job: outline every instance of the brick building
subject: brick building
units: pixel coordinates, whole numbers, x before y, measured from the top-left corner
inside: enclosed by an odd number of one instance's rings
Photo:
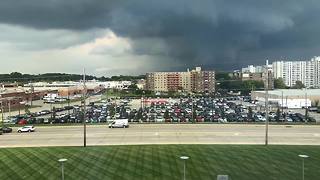
[[[204,92],[213,93],[215,90],[215,75],[214,71],[202,71],[201,67],[195,67],[197,68],[191,71],[187,70],[186,72],[154,72],[146,74],[146,89],[149,90],[162,92],[175,91],[198,92]]]

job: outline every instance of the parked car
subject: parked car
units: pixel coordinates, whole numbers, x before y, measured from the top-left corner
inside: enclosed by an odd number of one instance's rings
[[[35,127],[33,126],[24,126],[20,128],[16,131],[19,133],[26,132],[34,132],[35,131]]]
[[[0,132],[5,133],[11,133],[12,132],[12,128],[4,126],[3,129],[1,126],[0,128]]]
[[[27,120],[23,119],[22,119],[18,121],[19,126],[20,125],[24,125],[28,123]]]

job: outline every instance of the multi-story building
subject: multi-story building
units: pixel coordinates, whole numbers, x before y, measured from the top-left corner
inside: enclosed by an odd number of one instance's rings
[[[202,71],[200,66],[195,69],[191,71],[187,70],[186,72],[154,72],[146,74],[146,89],[154,91],[166,92],[171,91],[177,91],[179,90],[189,92],[206,92],[211,93],[215,91],[215,75],[214,71]]]
[[[264,66],[260,66],[248,65],[250,66],[241,69],[241,72],[244,73],[263,73],[265,69],[265,68]]]
[[[272,63],[273,74],[274,78],[281,78],[283,79],[285,84],[290,87],[295,85],[297,81],[301,81],[306,87],[319,87],[320,83],[319,71],[320,57],[315,57],[308,61],[276,61]]]

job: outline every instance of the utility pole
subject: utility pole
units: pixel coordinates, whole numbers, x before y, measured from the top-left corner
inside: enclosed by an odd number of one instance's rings
[[[3,132],[4,124],[4,118],[3,105],[3,101],[1,101],[1,124],[2,130]],[[3,133],[2,131],[1,133]]]
[[[308,108],[307,95],[307,86],[305,89],[305,122],[307,122],[308,118]]]
[[[33,104],[33,98],[34,88],[32,82],[31,84],[31,94],[30,105],[32,108]]]
[[[85,68],[83,70],[83,117],[84,133],[84,147],[86,147],[86,82],[85,84],[86,79]]]
[[[9,116],[11,119],[11,100],[9,98],[9,100],[8,103],[9,101],[8,106]]]
[[[282,111],[282,117],[283,115],[283,110],[284,106],[283,101],[283,91],[281,91],[282,93],[282,98],[281,102],[282,100],[281,104],[282,108],[281,107]]]
[[[268,96],[269,80],[269,75],[268,64],[268,60],[266,60],[266,76],[265,91],[265,106],[266,120],[265,135],[265,144],[267,147],[268,143],[268,133],[269,117],[269,107]]]
[[[67,96],[68,100],[67,98],[68,106],[68,118],[70,121],[70,84],[68,87],[68,98]],[[71,75],[69,75],[69,82],[71,82]]]

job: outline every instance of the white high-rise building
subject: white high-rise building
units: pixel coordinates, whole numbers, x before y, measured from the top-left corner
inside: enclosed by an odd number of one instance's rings
[[[276,61],[272,63],[273,74],[274,78],[282,78],[285,84],[290,87],[295,85],[296,81],[300,81],[307,87],[319,87],[320,85],[320,57],[315,57],[308,61]]]
[[[311,62],[313,62],[314,74],[314,82],[315,86],[314,87],[320,88],[320,56],[316,57],[315,57],[311,59]]]

